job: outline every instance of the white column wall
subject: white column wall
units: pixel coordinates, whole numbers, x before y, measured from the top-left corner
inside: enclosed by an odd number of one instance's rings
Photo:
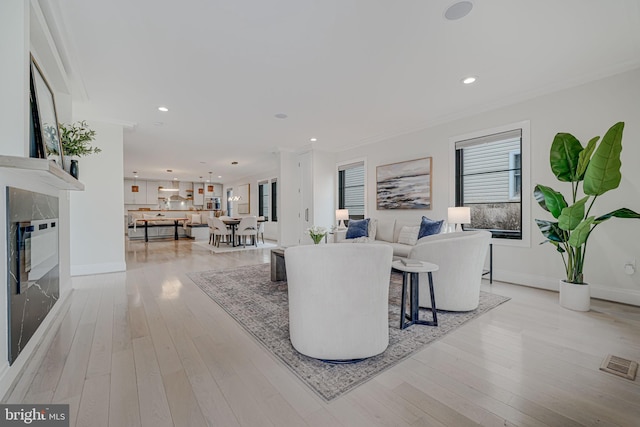
[[[102,152],[79,158],[79,180],[85,184],[85,191],[71,193],[71,276],[121,271],[126,269],[125,258],[124,229],[122,209],[124,204],[123,175],[123,126],[88,120],[88,124],[96,133],[96,139],[91,145],[101,148]]]
[[[22,0],[3,0],[0,4],[0,54],[2,58],[2,65],[0,69],[0,133],[0,154],[10,156],[29,157],[29,80],[30,48],[44,53],[49,47],[39,44],[32,46],[31,34],[32,30],[42,31],[36,23],[30,22],[30,2]],[[0,396],[3,396],[51,325],[72,289],[69,271],[70,246],[69,237],[69,192],[47,184],[37,175],[30,176],[7,169],[0,168],[0,188],[3,192],[0,196],[0,240],[6,243],[6,186],[14,187],[58,197],[60,221],[59,239],[60,298],[10,368],[7,359],[8,349],[7,312],[7,292],[0,292],[0,343]],[[56,95],[56,109],[67,111],[70,107],[70,98],[58,95],[61,89],[50,82]],[[6,251],[6,244],[1,244],[0,249],[0,277],[7,278]],[[46,75],[57,72],[56,64],[44,60],[38,64]]]
[[[2,62],[0,69],[0,127],[2,134],[0,141],[0,154],[15,156],[29,156],[28,136],[29,132],[29,66],[30,62],[29,51],[29,2],[22,0],[3,0],[0,4],[0,55]]]
[[[380,142],[339,153],[338,161],[365,157],[367,161],[367,212],[372,217],[390,217],[415,220],[424,215],[434,219],[446,218],[447,207],[452,203],[448,198],[454,185],[449,176],[453,163],[450,155],[449,138],[525,120],[531,120],[531,188],[540,183],[568,194],[566,184],[556,180],[549,168],[549,149],[556,132],[571,132],[584,144],[592,137],[604,134],[609,127],[618,121],[626,122],[623,141],[622,170],[623,179],[618,189],[597,199],[593,213],[599,215],[624,206],[640,213],[640,92],[640,68],[632,71],[540,97],[524,102],[419,131],[387,139]],[[640,266],[640,220],[624,220],[615,218],[599,226],[590,239],[584,278],[592,285],[592,296],[631,304],[640,305],[640,270],[630,277],[623,270],[625,262],[633,260]],[[554,290],[558,290],[558,279],[564,276],[561,258],[550,245],[538,245],[544,240],[534,222],[534,218],[551,218],[535,203],[531,203],[531,240],[528,247],[521,248],[500,246],[499,241],[494,243],[494,279]],[[376,210],[376,189],[375,174],[376,166],[426,156],[433,156],[433,209],[428,211]]]

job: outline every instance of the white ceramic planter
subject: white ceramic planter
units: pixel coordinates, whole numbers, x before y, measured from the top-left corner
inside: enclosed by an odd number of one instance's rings
[[[587,284],[577,284],[569,283],[563,280],[560,280],[560,295],[559,300],[560,306],[569,309],[576,311],[590,311],[590,286]]]

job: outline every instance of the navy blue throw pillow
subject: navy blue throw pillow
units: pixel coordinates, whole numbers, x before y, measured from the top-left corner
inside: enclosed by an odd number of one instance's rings
[[[431,220],[423,215],[418,236],[418,239],[427,236],[440,233],[442,227],[445,220],[435,221]]]
[[[350,220],[346,234],[346,239],[352,239],[362,237],[368,237],[368,232],[369,218],[361,220]]]

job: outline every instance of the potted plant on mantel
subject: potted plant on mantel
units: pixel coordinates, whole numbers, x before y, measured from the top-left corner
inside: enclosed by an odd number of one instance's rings
[[[587,312],[590,308],[590,289],[583,276],[588,239],[598,225],[611,218],[640,218],[640,214],[626,208],[621,208],[597,217],[591,214],[594,203],[599,196],[618,187],[621,180],[621,165],[620,156],[622,147],[623,121],[612,126],[606,133],[597,147],[599,136],[592,138],[585,147],[570,133],[558,133],[553,140],[550,152],[550,165],[553,173],[560,182],[571,182],[571,206],[566,201],[563,194],[543,185],[535,185],[534,196],[542,208],[551,213],[557,221],[551,221],[536,219],[536,223],[547,240],[543,243],[550,242],[562,257],[566,272],[566,280],[560,280],[560,306],[574,310]],[[581,181],[584,197],[578,199],[578,188]]]
[[[69,124],[60,123],[59,126],[61,133],[60,137],[64,155],[72,157],[80,157],[96,153],[100,153],[101,149],[97,147],[91,147],[91,141],[95,140],[95,131],[89,128],[85,120]],[[69,172],[77,180],[79,171],[77,159],[72,159]]]

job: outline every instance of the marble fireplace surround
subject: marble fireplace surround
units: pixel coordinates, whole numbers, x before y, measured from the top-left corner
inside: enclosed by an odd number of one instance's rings
[[[12,187],[6,187],[7,207],[7,262],[9,274],[7,280],[8,310],[8,340],[9,344],[8,361],[12,365],[59,298],[60,290],[59,249],[59,201],[57,197]]]
[[[59,236],[60,286],[60,298],[46,317],[29,342],[24,346],[22,352],[11,366],[8,361],[9,345],[9,296],[6,291],[0,294],[0,333],[5,336],[0,342],[0,397],[12,388],[16,380],[23,372],[23,368],[39,344],[52,338],[46,332],[61,321],[58,313],[68,300],[67,298],[72,291],[69,260],[70,242],[70,191],[84,191],[84,184],[72,177],[55,163],[45,159],[39,159],[17,156],[0,155],[0,188],[2,195],[0,195],[0,234],[5,242],[8,240],[6,195],[7,187],[13,187],[58,197],[60,221]],[[3,244],[0,250],[0,266],[6,289],[9,272],[7,244]]]

